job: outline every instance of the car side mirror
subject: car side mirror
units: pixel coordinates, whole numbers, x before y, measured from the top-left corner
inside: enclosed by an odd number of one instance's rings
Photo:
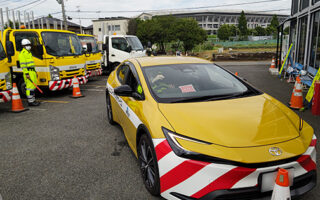
[[[87,52],[90,53],[92,52],[93,48],[92,49],[92,44],[91,43],[87,43]]]
[[[40,55],[43,56],[44,52],[43,47],[42,45],[37,45],[37,49]]]
[[[8,62],[11,63],[12,61],[11,57],[14,56],[15,53],[13,43],[11,41],[7,41],[6,43],[6,47],[8,59]]]
[[[108,45],[107,44],[103,44],[102,46],[102,50],[107,51],[108,49]]]
[[[132,50],[132,46],[130,45],[127,47],[127,51],[130,53]]]
[[[114,89],[114,93],[119,96],[131,97],[133,92],[132,88],[128,85],[123,85],[121,86],[120,86]]]
[[[145,100],[144,95],[137,93],[139,92],[134,92],[133,91],[132,96],[134,99],[139,101],[140,100],[144,100],[144,98]]]

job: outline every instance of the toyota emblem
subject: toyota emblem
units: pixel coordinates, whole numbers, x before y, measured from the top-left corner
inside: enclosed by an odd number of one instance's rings
[[[283,152],[279,149],[281,148],[276,147],[272,147],[269,149],[269,153],[274,156],[280,156],[282,153]]]

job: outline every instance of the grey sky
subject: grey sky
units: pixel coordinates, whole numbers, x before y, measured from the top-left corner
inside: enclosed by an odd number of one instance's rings
[[[225,0],[221,1],[213,0],[65,0],[66,8],[67,11],[74,11],[78,10],[77,5],[81,11],[125,11],[148,10],[159,10],[188,8],[201,7],[206,7],[229,4],[247,3],[261,1],[267,1],[265,0]],[[274,13],[285,14],[289,14],[291,10],[276,11],[282,9],[291,9],[291,0],[272,1],[256,4],[250,4],[234,6],[230,6],[215,8],[211,8],[209,9],[226,10],[235,10],[260,11],[275,10]],[[21,11],[27,10],[28,11],[34,11],[35,16],[45,16],[51,13],[61,12],[61,7],[56,0],[38,0],[37,2],[25,7],[18,9]],[[126,16],[131,17],[139,14],[142,12],[105,12],[103,13],[67,13],[67,15],[73,18],[72,22],[79,24],[79,18],[92,18],[116,16]],[[15,8],[30,3],[35,2],[35,0],[0,0],[0,7],[2,8],[9,7],[9,9]],[[91,24],[91,19],[81,19],[82,25],[87,26]],[[53,17],[62,18],[62,13],[53,14]]]

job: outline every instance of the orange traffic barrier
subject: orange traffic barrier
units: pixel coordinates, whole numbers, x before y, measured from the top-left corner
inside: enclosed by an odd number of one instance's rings
[[[77,98],[84,97],[81,93],[79,85],[79,81],[77,77],[75,75],[72,81],[73,85],[73,95],[71,97],[73,98]]]
[[[271,200],[290,200],[291,198],[290,189],[289,178],[289,174],[287,170],[280,168],[278,171],[278,172],[272,195]]]
[[[21,98],[20,97],[18,89],[15,82],[14,84],[13,82],[12,97],[12,110],[10,111],[17,113],[29,110],[29,109],[24,108],[22,102]]]
[[[303,102],[302,89],[302,85],[301,80],[299,76],[297,76],[296,81],[295,87],[292,94],[290,103],[290,107],[294,109],[302,109],[303,107]]]
[[[275,60],[273,56],[272,61],[270,68],[276,68],[275,64]]]

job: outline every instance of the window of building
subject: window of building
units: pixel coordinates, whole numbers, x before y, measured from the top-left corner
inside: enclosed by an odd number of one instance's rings
[[[299,40],[298,53],[297,58],[297,62],[301,64],[305,63],[304,62],[305,54],[306,40],[307,28],[307,24],[308,16],[304,16],[306,17],[301,18],[299,22],[299,35],[300,33]]]
[[[101,28],[99,28],[98,31],[101,32]]]
[[[290,42],[288,43],[293,44],[292,49],[295,49],[296,39],[296,35],[297,21],[295,20],[293,21],[291,21],[290,26],[290,39],[289,37]],[[294,51],[292,51],[293,55],[292,53],[292,58],[296,57],[295,56]]]
[[[320,48],[319,50],[320,44],[319,26],[320,16],[320,11],[319,11],[315,13],[313,17],[314,18],[313,22],[312,35],[312,40],[310,56],[310,61],[309,65],[315,68],[319,69],[320,61]]]
[[[217,24],[213,24],[213,28],[219,28],[219,25]]]
[[[301,0],[300,3],[300,10],[302,10],[308,7],[309,5],[310,0]]]
[[[297,13],[298,12],[299,4],[299,0],[292,0],[292,11],[291,9],[292,15],[293,15]]]
[[[208,28],[213,28],[213,25],[212,24],[208,24]]]
[[[115,31],[120,31],[120,25],[115,25],[114,28]]]

